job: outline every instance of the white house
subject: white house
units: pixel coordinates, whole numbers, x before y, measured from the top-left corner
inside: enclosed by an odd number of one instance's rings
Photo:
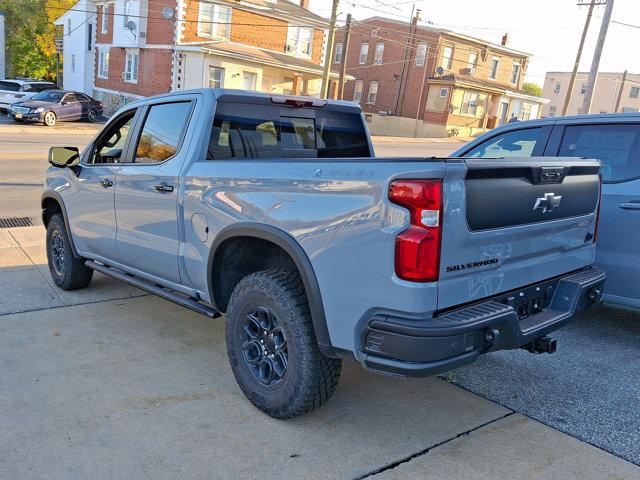
[[[80,0],[53,23],[63,27],[63,89],[79,91],[92,95],[94,72],[94,60],[96,13],[96,6],[89,0]]]

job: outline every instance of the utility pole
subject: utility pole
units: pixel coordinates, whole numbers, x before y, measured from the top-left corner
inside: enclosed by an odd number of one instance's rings
[[[409,22],[409,35],[405,48],[404,58],[401,71],[397,92],[395,105],[394,110],[394,115],[398,115],[399,104],[402,91],[405,73],[406,65],[410,56],[409,49],[414,39],[414,19],[417,26],[417,19],[414,15],[415,11],[415,2],[413,5]]]
[[[618,113],[622,95],[627,77],[627,70],[624,70],[622,79],[620,87],[617,96],[615,107],[612,113]]]
[[[570,79],[561,114],[563,116],[567,115],[567,111],[568,107],[575,83],[577,73],[579,68],[582,52],[592,16],[593,10],[597,4],[595,0],[593,0],[588,3],[589,8],[584,26],[576,57],[572,73]],[[579,4],[579,6],[587,5],[587,4]]]
[[[338,98],[343,101],[344,89],[344,79],[346,72],[348,53],[350,34],[352,18],[351,13],[348,13],[346,17],[345,31],[343,40],[342,57],[342,61],[340,73],[339,78],[339,93]]]
[[[593,59],[585,94],[581,111],[584,115],[590,113],[591,104],[597,78],[597,74],[599,69],[599,64],[601,57],[608,28],[611,18],[614,2],[614,0],[607,0],[604,14],[594,53]]]
[[[327,49],[325,57],[325,62],[321,93],[321,97],[326,99],[329,95],[329,84],[330,72],[333,55],[334,44],[335,30],[339,0],[333,0],[327,43]]]

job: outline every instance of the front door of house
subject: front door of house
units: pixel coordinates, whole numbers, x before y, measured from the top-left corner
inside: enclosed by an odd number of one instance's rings
[[[257,74],[253,72],[243,72],[243,89],[246,90],[256,90],[256,86]]]

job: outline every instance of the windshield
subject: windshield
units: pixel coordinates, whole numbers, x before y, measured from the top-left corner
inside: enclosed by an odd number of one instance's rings
[[[57,103],[61,100],[64,95],[64,92],[48,91],[42,91],[31,97],[31,100],[38,101],[43,101]]]

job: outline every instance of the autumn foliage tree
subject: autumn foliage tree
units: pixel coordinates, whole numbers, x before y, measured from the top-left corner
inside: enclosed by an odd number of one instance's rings
[[[75,4],[77,0],[0,0],[0,10],[5,16],[7,63],[7,72],[10,77],[20,76],[55,80],[55,45],[56,27],[53,22]]]

